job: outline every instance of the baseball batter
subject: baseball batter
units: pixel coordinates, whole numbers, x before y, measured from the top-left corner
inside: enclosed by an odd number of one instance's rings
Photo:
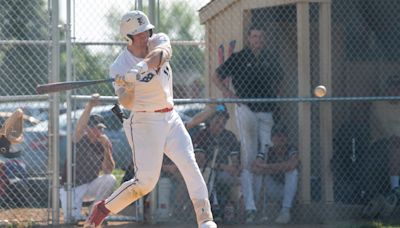
[[[130,117],[124,121],[124,129],[132,150],[136,177],[122,184],[111,196],[95,205],[92,210],[90,215],[85,223],[85,227],[99,226],[108,214],[120,212],[124,208],[148,193],[154,188],[159,178],[164,153],[174,162],[182,174],[195,210],[198,226],[202,228],[216,228],[217,226],[214,222],[208,198],[207,188],[195,159],[191,139],[182,121],[173,108],[172,73],[169,61],[172,56],[172,50],[168,36],[162,33],[152,34],[153,25],[149,21],[146,15],[140,11],[132,11],[125,14],[121,19],[120,30],[122,36],[126,38],[129,43],[126,49],[119,55],[110,68],[110,76],[115,78],[114,88],[121,105],[132,111]]]

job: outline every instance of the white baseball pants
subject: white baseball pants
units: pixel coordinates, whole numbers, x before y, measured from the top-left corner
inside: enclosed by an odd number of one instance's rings
[[[100,176],[91,182],[77,186],[72,189],[72,210],[71,215],[73,219],[79,219],[84,217],[81,215],[82,203],[85,201],[92,201],[97,202],[111,195],[113,191],[114,186],[116,183],[116,178],[110,174]],[[61,205],[63,210],[64,217],[64,221],[66,220],[67,212],[67,194],[66,190],[62,187],[59,192],[60,196]]]
[[[269,175],[265,176],[266,184],[265,182],[266,192],[265,198],[266,204],[270,201],[278,201],[282,200],[282,207],[285,208],[291,208],[293,204],[293,200],[295,196],[297,191],[298,179],[298,171],[299,170],[295,169],[284,173],[286,174],[285,175],[285,179],[283,184],[277,182],[270,176]]]
[[[195,159],[191,139],[179,115],[174,111],[164,113],[152,112],[136,112],[131,115],[130,118],[124,121],[124,129],[133,153],[133,160],[135,171],[135,178],[122,184],[111,196],[106,199],[106,206],[112,213],[117,213],[136,200],[150,192],[155,186],[159,178],[163,159],[164,153],[176,164],[183,177],[191,199],[208,199],[208,194],[206,185]]]
[[[271,131],[274,124],[273,116],[272,112],[254,112],[249,109],[247,105],[240,104],[236,106],[236,118],[242,147],[241,160],[243,166],[243,170],[241,174],[241,182],[246,211],[247,210],[256,210],[255,200],[257,200],[261,189],[262,177],[261,175],[254,175],[251,171],[252,162],[256,159],[258,153],[266,153],[266,145],[272,146],[271,137]]]

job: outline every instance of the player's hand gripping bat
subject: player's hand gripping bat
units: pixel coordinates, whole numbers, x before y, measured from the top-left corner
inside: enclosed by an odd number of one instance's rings
[[[36,90],[38,94],[42,94],[58,92],[75,89],[92,85],[103,83],[114,82],[114,78],[108,78],[110,79],[92,80],[71,81],[63,82],[58,82],[45,84],[37,85]]]

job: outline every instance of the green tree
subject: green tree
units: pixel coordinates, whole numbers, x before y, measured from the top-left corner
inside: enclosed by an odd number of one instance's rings
[[[21,95],[36,94],[35,88],[37,84],[47,83],[49,75],[49,67],[51,63],[51,46],[44,43],[40,44],[8,45],[0,46],[0,82],[2,86],[0,90],[0,95]],[[26,40],[41,41],[50,39],[50,20],[49,13],[45,4],[48,1],[30,0],[10,1],[4,0],[0,0],[0,32],[0,40]],[[91,53],[89,49],[85,46],[73,45],[73,69],[77,76],[77,80],[99,79],[104,77],[108,69],[107,65],[103,64],[104,58],[102,55]],[[60,56],[61,54],[60,67],[60,81],[66,80],[66,57],[65,46],[61,45]],[[89,87],[75,92],[79,93],[91,93],[95,91],[111,91],[108,85],[100,85],[95,88]],[[62,37],[66,34],[61,34],[61,41]],[[111,92],[105,93],[109,96]]]
[[[0,95],[12,95],[31,94],[35,93],[36,84],[42,83],[47,80],[48,70],[48,52],[49,46],[41,44],[24,44],[22,45],[4,45],[0,47],[0,82],[2,86],[0,90]],[[14,1],[0,0],[0,40],[47,40],[49,35],[48,29],[49,19],[48,13],[45,8],[45,1],[32,1],[28,0]]]

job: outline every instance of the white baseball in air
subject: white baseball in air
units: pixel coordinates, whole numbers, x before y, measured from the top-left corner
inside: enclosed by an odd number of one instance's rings
[[[327,91],[326,87],[322,85],[318,85],[320,86],[315,87],[314,91],[314,95],[317,97],[324,97],[326,95]]]

